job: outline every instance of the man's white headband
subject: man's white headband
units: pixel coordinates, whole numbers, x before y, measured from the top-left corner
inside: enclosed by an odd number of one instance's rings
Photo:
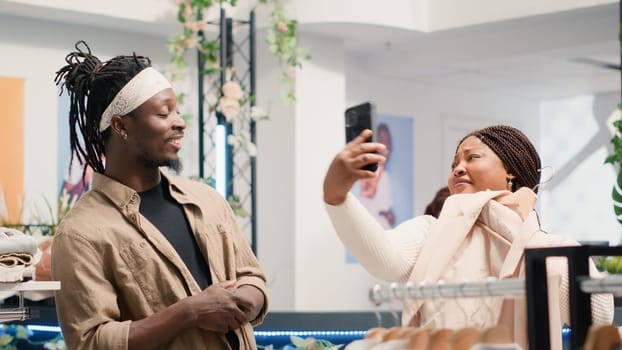
[[[147,100],[164,89],[171,88],[171,84],[162,74],[152,67],[147,67],[141,71],[128,82],[117,94],[112,101],[104,111],[101,118],[98,131],[102,132],[110,126],[112,116],[117,115],[121,116],[126,115],[135,109]]]

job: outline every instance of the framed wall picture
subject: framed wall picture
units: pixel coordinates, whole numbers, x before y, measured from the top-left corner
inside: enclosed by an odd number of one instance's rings
[[[384,115],[377,115],[374,131],[374,141],[385,144],[387,162],[378,167],[376,178],[357,182],[352,191],[370,213],[380,224],[384,229],[390,229],[413,217],[414,188],[414,168],[413,161],[414,150],[413,135],[413,118]],[[356,263],[356,259],[347,251],[346,258],[346,263]]]

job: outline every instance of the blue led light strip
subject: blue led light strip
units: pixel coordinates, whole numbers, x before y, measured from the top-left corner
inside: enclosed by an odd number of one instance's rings
[[[301,337],[314,336],[353,336],[351,337],[363,336],[367,333],[366,329],[361,331],[254,331],[255,336],[263,336],[267,337],[274,336],[297,336]]]
[[[286,336],[297,336],[301,337],[318,336],[338,336],[359,337],[363,337],[367,332],[366,330],[354,331],[284,331],[280,330],[278,331],[254,331],[254,335],[263,337]],[[61,331],[60,327],[56,326],[34,325],[29,325],[25,326],[31,331],[52,332],[60,333]],[[562,335],[567,336],[571,332],[570,328],[564,327],[562,330]]]
[[[299,336],[303,337],[308,336],[354,336],[352,337],[360,336],[364,336],[367,332],[366,330],[356,331],[282,331],[254,331],[254,334],[258,336],[263,336],[267,337],[272,336]],[[61,331],[60,327],[56,326],[34,325],[27,325],[28,329],[33,331],[52,332],[56,332],[60,333]]]
[[[54,326],[36,325],[27,325],[26,328],[32,331],[49,332],[53,332],[60,333],[62,329],[58,326]]]

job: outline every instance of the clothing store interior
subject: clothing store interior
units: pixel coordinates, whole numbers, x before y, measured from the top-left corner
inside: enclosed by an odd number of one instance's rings
[[[338,1],[330,0],[136,0],[130,1],[0,0],[0,346],[19,349],[149,349],[609,349],[622,342],[622,219],[621,9],[619,0],[473,1],[449,0]],[[111,67],[120,55],[137,65],[150,61],[139,73]],[[163,190],[166,202],[149,203],[150,188]],[[199,320],[199,297],[216,315]],[[142,117],[167,92],[166,108]],[[176,212],[184,229],[170,222]],[[186,244],[171,238],[186,234]]]

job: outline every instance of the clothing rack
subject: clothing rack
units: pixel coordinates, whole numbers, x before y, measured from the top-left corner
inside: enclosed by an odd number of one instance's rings
[[[406,283],[393,283],[383,286],[379,284],[374,285],[369,291],[369,298],[371,302],[377,305],[388,302],[401,301],[412,299],[458,298],[465,297],[498,296],[525,296],[525,279],[521,278],[508,279],[500,280],[492,278],[485,281],[452,283],[447,283],[442,281],[432,284],[408,282]]]
[[[369,291],[369,300],[376,305],[388,302],[427,298],[449,298],[491,296],[525,296],[527,301],[527,325],[529,345],[531,349],[550,349],[550,342],[546,259],[550,257],[565,257],[568,265],[569,289],[569,304],[571,329],[570,336],[571,349],[581,349],[586,339],[588,330],[591,324],[591,293],[622,293],[622,276],[612,276],[596,279],[589,277],[589,262],[592,256],[622,256],[622,246],[607,247],[586,245],[584,246],[540,248],[525,248],[525,261],[526,277],[502,280],[492,279],[476,282],[450,283],[440,282],[432,284],[400,283],[393,283],[383,286],[376,284]]]

